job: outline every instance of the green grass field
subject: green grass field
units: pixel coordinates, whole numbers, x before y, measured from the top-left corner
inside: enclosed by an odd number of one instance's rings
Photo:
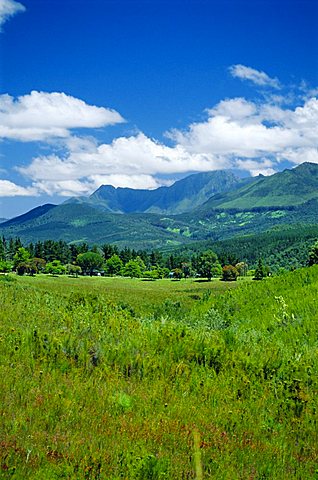
[[[142,480],[151,479],[318,479],[317,377],[318,357],[317,327],[318,313],[318,266],[258,282],[245,281],[228,284],[223,282],[168,281],[146,282],[128,279],[47,277],[0,278],[0,478],[31,480],[56,479]]]
[[[121,277],[96,277],[82,276],[77,278],[69,277],[65,275],[56,277],[42,274],[32,277],[27,276],[18,278],[20,283],[27,286],[34,286],[42,291],[54,292],[63,295],[69,295],[71,291],[75,293],[84,292],[88,292],[91,294],[101,295],[109,301],[128,305],[139,314],[146,313],[155,309],[164,302],[181,302],[184,307],[190,308],[196,300],[204,299],[211,294],[218,294],[235,287],[243,281],[251,281],[250,277],[240,278],[238,282],[221,282],[215,279],[210,282],[200,280],[188,279],[183,279],[179,281],[174,281],[167,279],[153,281],[127,278]]]

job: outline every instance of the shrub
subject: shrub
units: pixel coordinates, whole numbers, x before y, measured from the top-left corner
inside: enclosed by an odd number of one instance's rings
[[[239,274],[238,270],[233,266],[231,265],[227,265],[223,267],[222,272],[222,280],[225,281],[236,281]]]

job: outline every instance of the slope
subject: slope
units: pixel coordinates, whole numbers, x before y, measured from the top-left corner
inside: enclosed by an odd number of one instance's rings
[[[193,174],[176,182],[172,185],[168,187],[162,187],[152,190],[147,190],[127,188],[116,188],[110,185],[103,185],[96,190],[93,194],[88,197],[75,197],[64,203],[83,203],[99,209],[103,211],[107,211],[115,213],[155,213],[176,214],[188,211],[202,204],[215,194],[235,189],[244,184],[250,181],[250,178],[242,180],[236,176],[230,171],[213,171],[208,172]]]
[[[304,203],[312,199],[318,198],[318,165],[306,162],[291,170],[286,169],[282,172],[266,177],[262,176],[256,178],[254,182],[249,183],[238,189],[216,195],[207,201],[203,206],[201,211],[207,211],[213,209],[231,209],[235,208],[244,210],[253,208],[264,207],[285,207],[299,205]]]
[[[162,227],[156,215],[129,214],[121,215],[103,212],[84,204],[63,204],[49,209],[46,213],[26,219],[17,218],[0,226],[0,233],[7,238],[14,237],[19,237],[25,242],[34,242],[38,240],[52,239],[57,240],[62,239],[68,242],[87,242],[91,244],[114,243],[121,245],[129,245],[133,248],[157,248],[170,243],[176,245],[180,243],[176,237],[175,233]],[[187,241],[187,237],[182,240]]]

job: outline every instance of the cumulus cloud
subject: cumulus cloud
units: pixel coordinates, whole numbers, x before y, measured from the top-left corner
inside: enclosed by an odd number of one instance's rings
[[[152,189],[156,188],[164,183],[156,179],[156,174],[172,174],[190,171],[206,171],[224,168],[224,160],[212,155],[189,153],[181,146],[177,145],[173,147],[166,146],[140,133],[134,136],[117,138],[110,144],[97,145],[87,140],[75,139],[68,143],[68,147],[73,146],[63,158],[57,155],[41,156],[34,158],[30,165],[18,169],[21,174],[32,180],[37,187],[46,193],[58,193],[62,195],[76,194],[89,193],[102,184],[111,184],[115,186]],[[67,188],[65,182],[69,182]]]
[[[137,175],[112,174],[110,175],[93,175],[90,177],[94,183],[95,188],[97,188],[101,185],[111,185],[115,187],[125,187],[139,189],[154,189],[166,184],[170,185],[172,181],[165,181],[159,180],[154,177],[150,175],[143,175],[145,174]]]
[[[66,180],[46,179],[36,180],[36,191],[50,195],[54,194],[66,197],[73,196],[88,195],[97,189],[102,185],[111,185],[115,187],[126,187],[138,189],[152,189],[160,187],[164,183],[172,183],[170,182],[163,182],[150,175],[129,175],[112,174],[108,175],[90,175],[80,180]]]
[[[87,104],[83,101],[74,97],[61,93],[56,92],[50,93],[33,91],[29,94],[15,98],[7,94],[0,95],[0,138],[4,138],[22,141],[43,141],[52,138],[64,138],[70,136],[70,130],[77,128],[94,128],[117,124],[124,121],[120,114],[114,110]]]
[[[266,87],[271,87],[277,89],[281,87],[278,78],[272,78],[262,71],[257,70],[253,68],[241,64],[237,64],[230,67],[229,70],[232,76],[239,79],[243,80],[247,80],[259,86]]]
[[[240,159],[236,160],[235,165],[236,168],[245,170],[250,172],[252,176],[262,175],[267,176],[276,173],[276,169],[272,168],[274,166],[274,162],[269,159],[265,158],[258,160],[251,160],[243,159],[245,160]]]
[[[282,158],[285,150],[298,148],[313,147],[317,146],[318,124],[318,102],[316,98],[312,98],[303,105],[292,110],[270,105],[261,105],[241,99],[223,101],[213,109],[208,111],[209,115],[207,121],[191,124],[186,131],[174,130],[168,134],[178,145],[183,147],[186,151],[194,153],[221,155],[226,157],[251,158],[261,158],[270,155],[278,155]]]
[[[0,138],[23,141],[45,141],[51,145],[58,145],[60,152],[37,156],[27,165],[15,168],[32,187],[20,187],[14,184],[3,184],[3,189],[17,194],[26,195],[41,193],[65,196],[89,194],[102,184],[110,184],[116,187],[126,187],[152,189],[164,184],[160,177],[172,178],[179,174],[186,174],[191,172],[235,168],[247,171],[254,175],[270,175],[279,169],[279,163],[285,161],[295,165],[306,161],[318,163],[318,98],[301,95],[297,97],[298,106],[290,107],[290,99],[284,102],[283,89],[276,95],[266,89],[261,101],[253,101],[242,98],[232,98],[223,100],[205,112],[205,119],[191,124],[184,130],[175,129],[165,133],[170,142],[160,142],[140,132],[133,135],[116,137],[111,143],[100,143],[92,136],[79,136],[71,130],[82,128],[98,128],[123,122],[121,115],[114,110],[87,104],[83,101],[63,93],[32,92],[16,99],[8,95],[0,95]],[[241,65],[233,65],[231,69],[232,76],[252,81],[256,85],[280,88],[280,82],[263,72]]]
[[[6,180],[0,180],[0,197],[4,197],[25,196],[36,196],[38,193],[38,189],[34,187],[25,187],[17,185],[14,183],[10,181]]]
[[[287,149],[278,157],[284,160],[287,160],[297,165],[304,162],[317,163],[318,163],[318,148],[312,148],[308,147],[310,148],[303,148]]]
[[[0,31],[1,31],[3,24],[11,17],[20,12],[24,12],[26,10],[24,6],[20,3],[13,0],[0,0]]]
[[[20,173],[33,182],[35,187],[46,193],[64,195],[89,193],[102,184],[110,184],[117,186],[139,188],[155,188],[159,186],[158,174],[170,175],[198,171],[208,171],[227,168],[237,168],[248,171],[253,175],[263,174],[268,176],[277,170],[279,162],[286,160],[296,164],[306,161],[318,162],[317,144],[318,132],[318,102],[315,97],[294,109],[286,109],[276,105],[255,103],[240,97],[222,101],[213,108],[206,111],[207,115],[206,120],[191,124],[185,131],[174,130],[166,134],[174,144],[169,146],[148,137],[142,133],[133,136],[116,138],[112,143],[99,145],[95,140],[87,138],[68,137],[65,143],[66,149],[64,155],[37,156],[28,166],[18,168]]]

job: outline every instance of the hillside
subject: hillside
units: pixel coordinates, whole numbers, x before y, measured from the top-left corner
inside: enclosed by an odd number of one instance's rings
[[[135,248],[158,248],[169,243],[173,245],[179,243],[176,239],[176,234],[160,224],[159,219],[156,215],[127,214],[123,215],[102,212],[85,204],[63,204],[49,209],[44,213],[38,209],[39,216],[33,210],[25,215],[7,222],[0,227],[0,233],[7,237],[19,237],[26,242],[33,242],[50,238],[56,240],[62,239],[68,242],[87,242],[91,244],[114,243],[121,245],[130,245]],[[184,237],[184,241],[188,240]]]
[[[177,214],[189,211],[205,202],[212,196],[219,193],[235,189],[253,179],[249,178],[243,180],[237,177],[230,171],[213,171],[201,173],[191,175],[174,183],[174,184],[168,187],[162,187],[152,190],[147,190],[127,188],[116,188],[110,185],[103,185],[96,190],[93,194],[88,197],[75,197],[64,203],[71,204],[77,203],[86,204],[104,211],[115,213],[156,213]]]
[[[224,194],[217,194],[204,204],[188,212],[176,215],[168,214],[142,213],[118,214],[102,211],[100,205],[96,206],[93,202],[89,203],[71,202],[57,206],[45,205],[0,225],[0,234],[8,238],[18,236],[25,242],[49,239],[62,239],[68,242],[86,242],[90,244],[115,243],[120,246],[129,245],[133,248],[154,248],[167,249],[203,240],[217,241],[249,234],[258,234],[274,227],[318,224],[318,165],[304,164],[292,170],[287,170],[269,177],[256,178],[252,183],[246,184],[240,188]],[[279,202],[283,206],[274,206]]]
[[[0,226],[0,234],[6,237],[20,237],[22,241],[26,242],[49,239],[57,240],[62,239],[68,242],[86,242],[90,244],[115,243],[122,247],[128,245],[135,249],[144,248],[151,249],[155,248],[169,249],[197,241],[207,240],[216,241],[249,234],[258,234],[274,227],[300,224],[309,225],[318,224],[318,200],[314,200],[295,207],[252,210],[242,211],[238,210],[210,211],[205,214],[190,213],[179,215],[135,214],[121,214],[105,213],[84,204],[63,204],[50,209],[44,214],[26,221],[6,223]]]
[[[16,225],[20,225],[30,221],[34,219],[37,219],[52,209],[56,207],[56,205],[50,204],[47,204],[40,206],[33,209],[29,211],[24,214],[20,215],[9,220],[4,220],[1,226],[5,228],[10,227]]]
[[[267,177],[261,176],[255,179],[255,181],[247,184],[236,190],[232,190],[228,192],[215,195],[204,204],[202,211],[208,211],[212,209],[248,209],[260,207],[283,207],[300,205],[310,200],[318,198],[318,164],[304,163],[293,169],[283,171]]]

